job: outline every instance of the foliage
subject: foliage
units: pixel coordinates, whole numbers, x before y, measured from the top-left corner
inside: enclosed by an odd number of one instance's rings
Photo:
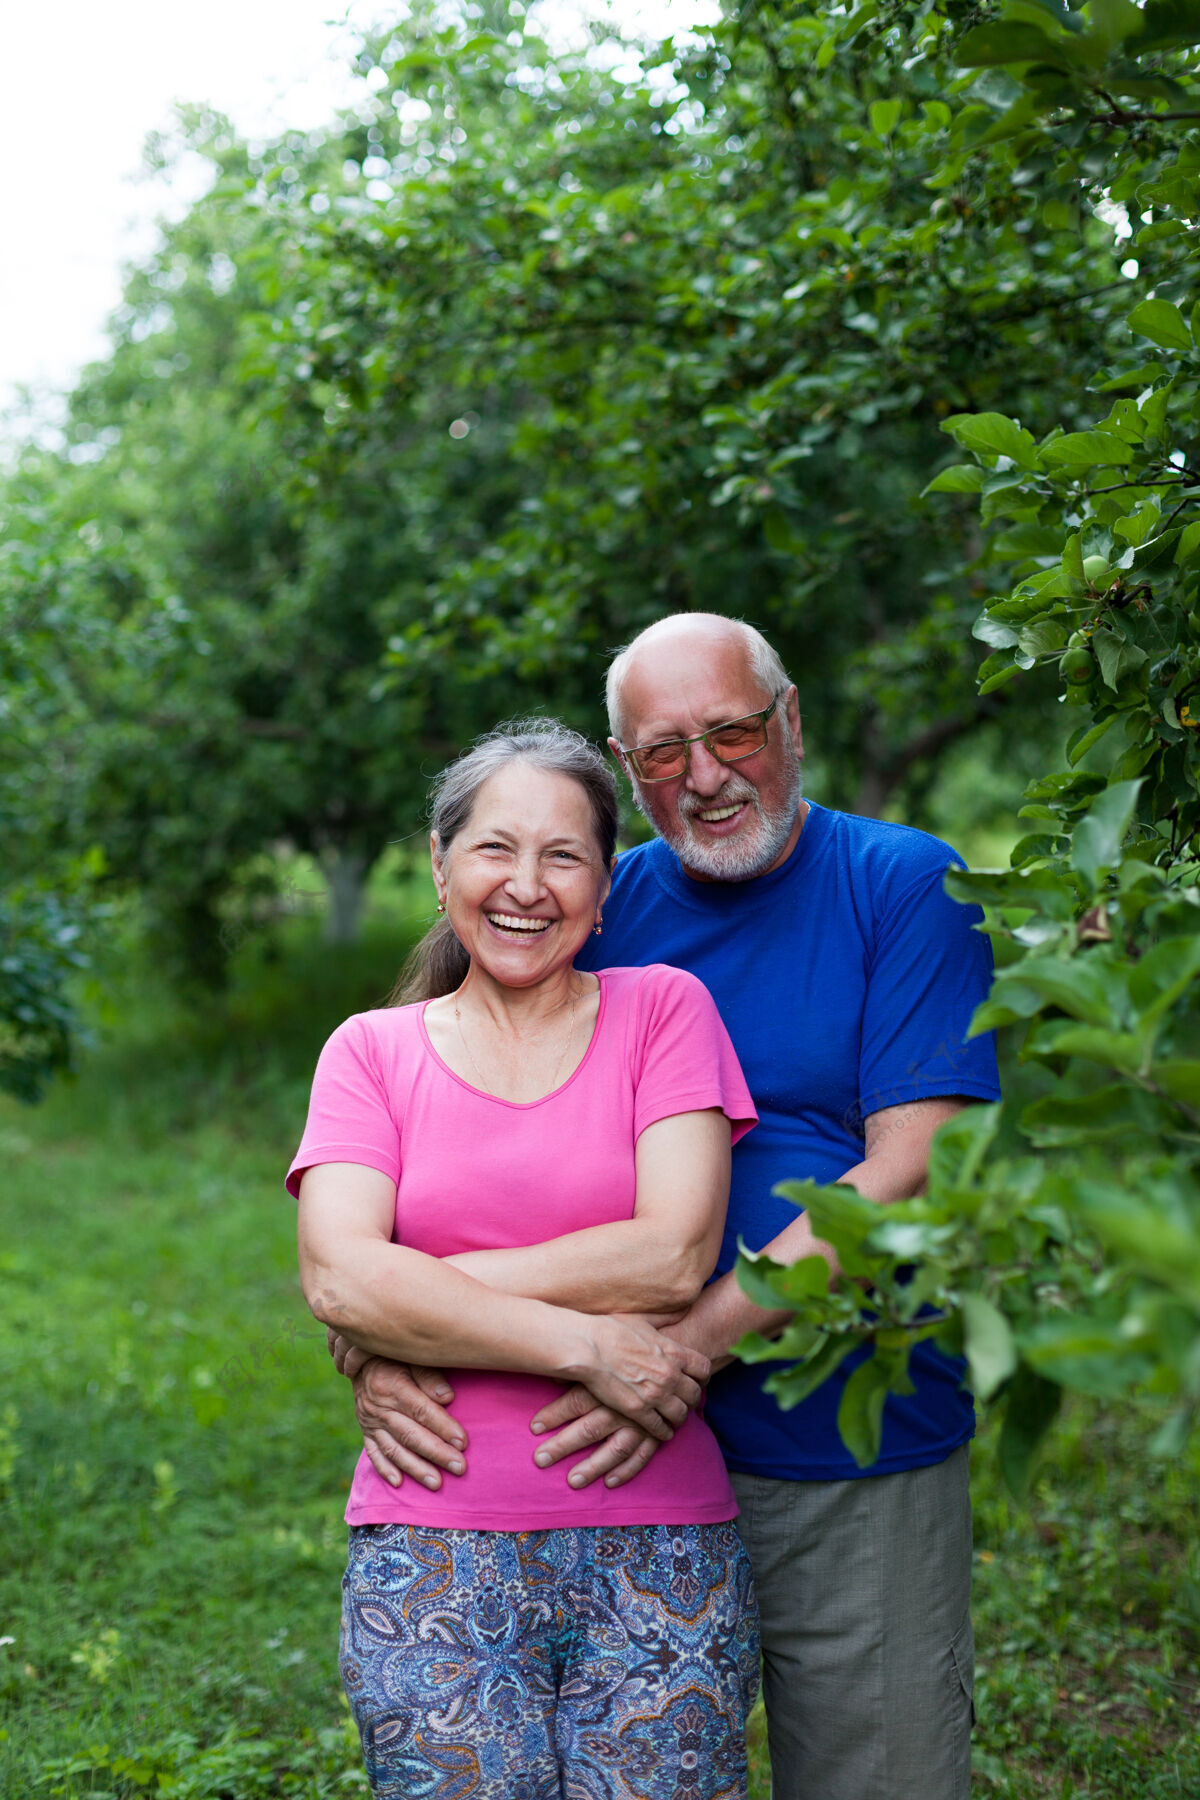
[[[1154,271],[1154,286],[1129,312],[1126,347],[1093,375],[1094,414],[1035,433],[1005,411],[951,415],[942,427],[974,459],[943,472],[933,490],[978,494],[991,558],[1008,563],[1013,584],[988,602],[975,632],[992,650],[980,677],[983,692],[1055,666],[1080,723],[1066,743],[1067,769],[1032,782],[1021,814],[1031,823],[1006,872],[949,873],[950,892],[985,905],[1001,968],[972,1029],[1008,1032],[1027,1076],[1005,1108],[972,1108],[939,1133],[926,1196],[880,1213],[844,1189],[796,1191],[841,1256],[846,1277],[828,1294],[811,1264],[787,1271],[745,1258],[741,1276],[752,1292],[802,1298],[784,1347],[801,1365],[772,1379],[786,1404],[866,1340],[874,1349],[845,1382],[839,1422],[861,1464],[877,1456],[884,1394],[906,1391],[909,1346],[924,1336],[965,1352],[976,1395],[1006,1404],[999,1456],[1019,1489],[1065,1387],[1108,1399],[1142,1386],[1172,1404],[1154,1443],[1159,1454],[1178,1454],[1200,1413],[1200,987],[1200,759],[1197,754],[1200,676],[1200,474],[1194,455],[1200,412],[1200,308],[1185,316],[1196,264],[1190,224],[1200,205],[1200,93],[1193,60],[1177,52],[1200,41],[1200,10],[1152,1],[1144,8],[1094,3],[1074,13],[1016,0],[970,31],[954,51],[964,68],[991,71],[962,94],[950,135],[952,163],[931,177],[1059,191],[1070,185],[1092,208],[1125,209],[1136,228],[1131,247]],[[1002,72],[1008,109],[995,118],[995,71]],[[856,1280],[872,1289],[872,1314],[862,1316]]]
[[[896,787],[920,788],[937,749],[1011,705],[1010,696],[972,701],[964,645],[972,601],[956,577],[977,533],[965,510],[930,524],[919,494],[939,458],[938,424],[947,412],[1007,395],[1037,408],[1067,403],[1109,322],[1090,294],[1117,280],[1112,228],[1097,218],[1051,230],[1019,192],[982,210],[922,185],[951,121],[937,59],[911,64],[909,31],[851,32],[831,59],[827,8],[747,8],[692,48],[667,44],[639,60],[610,40],[582,54],[551,54],[510,18],[483,21],[471,37],[422,12],[363,50],[378,96],[365,128],[368,203],[279,183],[297,251],[293,291],[305,300],[259,320],[260,367],[276,370],[278,416],[312,426],[294,439],[310,480],[398,437],[424,394],[436,395],[465,458],[502,444],[515,493],[485,526],[475,553],[394,599],[391,684],[407,695],[452,670],[457,694],[486,717],[492,692],[515,684],[595,723],[595,668],[603,650],[667,609],[704,607],[749,612],[770,629],[798,673],[830,793],[876,812]]]
[[[11,889],[0,896],[0,1089],[30,1103],[40,1098],[51,1076],[70,1067],[78,1028],[75,1006],[67,991],[70,977],[88,964],[79,947],[82,921],[59,894],[35,889]]]
[[[39,1098],[53,1075],[70,1067],[78,1026],[71,980],[89,965],[83,946],[86,926],[97,917],[93,889],[102,862],[61,829],[66,821],[45,803],[45,753],[61,764],[66,745],[47,743],[46,721],[65,718],[63,689],[67,681],[58,641],[65,607],[41,608],[34,597],[45,553],[38,538],[43,520],[34,508],[13,506],[7,520],[7,541],[0,542],[0,837],[4,842],[0,873],[0,1089],[29,1102]]]
[[[253,938],[238,949],[226,994],[202,1007],[178,1004],[151,965],[109,971],[109,984],[130,994],[119,1028],[37,1112],[0,1100],[0,1245],[0,1538],[0,1711],[0,1794],[81,1800],[292,1794],[313,1800],[359,1791],[362,1764],[337,1687],[337,1607],[345,1538],[340,1521],[356,1448],[351,1405],[295,1289],[294,1210],[281,1185],[319,1042],[348,1008],[368,1004],[386,988],[418,919],[387,926],[370,916],[361,946],[329,949],[307,921],[289,921],[278,962]],[[1136,1454],[1145,1429],[1135,1412],[1101,1418],[1087,1401],[1070,1410],[1054,1472],[1039,1478],[1033,1511],[1008,1505],[990,1457],[975,1469],[978,1790],[1013,1800],[1063,1792],[1137,1800],[1183,1800],[1200,1778],[1192,1719],[1200,1612],[1196,1457],[1146,1469]],[[769,1792],[758,1714],[752,1800]]]
[[[921,494],[943,458],[945,418],[1004,406],[1044,429],[1078,417],[1085,371],[1122,341],[1113,224],[1071,174],[1025,183],[979,180],[976,150],[1010,97],[1000,71],[959,92],[953,49],[973,11],[759,4],[680,44],[629,46],[602,29],[583,47],[550,50],[518,6],[419,7],[362,45],[360,104],[331,130],[246,146],[217,117],[193,111],[154,155],[205,157],[213,187],[130,277],[107,356],[77,387],[62,451],[29,450],[1,498],[23,555],[0,573],[10,603],[53,612],[58,675],[28,735],[38,776],[21,791],[36,832],[68,832],[103,849],[106,882],[138,890],[166,946],[214,981],[281,843],[310,854],[348,901],[387,841],[417,828],[424,774],[498,716],[545,706],[600,735],[599,668],[606,650],[667,609],[747,612],[771,631],[799,677],[823,793],[873,813],[898,797],[918,809],[946,744],[1003,727],[1007,761],[1032,774],[1057,730],[1038,694],[1004,685],[974,697],[967,627],[986,588],[970,494],[949,503]]]

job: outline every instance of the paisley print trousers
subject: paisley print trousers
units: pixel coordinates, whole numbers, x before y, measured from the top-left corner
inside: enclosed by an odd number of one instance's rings
[[[511,1532],[440,1529],[397,1524],[352,1527],[343,1600],[340,1672],[360,1731],[370,1786],[376,1800],[746,1800],[745,1724],[759,1681],[758,1620],[748,1561],[733,1522],[706,1525],[594,1527]]]

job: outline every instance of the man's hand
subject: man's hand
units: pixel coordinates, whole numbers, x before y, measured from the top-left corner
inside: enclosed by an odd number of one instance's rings
[[[578,1451],[591,1448],[592,1452],[568,1474],[568,1485],[581,1490],[602,1477],[607,1488],[624,1486],[649,1463],[659,1446],[660,1441],[610,1407],[599,1406],[589,1389],[577,1383],[537,1413],[530,1427],[536,1433],[555,1433],[535,1452],[534,1461],[540,1468],[550,1467]]]
[[[583,1450],[592,1450],[568,1475],[568,1485],[580,1490],[603,1478],[606,1487],[615,1488],[628,1484],[650,1461],[658,1448],[658,1440],[615,1409],[598,1404],[588,1387],[577,1383],[540,1410],[530,1423],[534,1434],[550,1434],[534,1455],[536,1465],[547,1468]],[[708,1355],[708,1348],[699,1333],[688,1327],[689,1313],[637,1314],[643,1322]],[[703,1390],[699,1390],[692,1405],[699,1405]]]
[[[368,1353],[357,1348],[346,1338],[337,1332],[333,1326],[327,1326],[327,1347],[339,1373],[352,1381],[370,1358]]]
[[[356,1416],[363,1433],[366,1453],[376,1471],[393,1486],[400,1486],[405,1473],[433,1490],[441,1487],[442,1470],[459,1475],[465,1471],[466,1430],[445,1410],[454,1398],[453,1390],[441,1370],[399,1364],[363,1353],[330,1328],[326,1339],[337,1369],[354,1382]]]

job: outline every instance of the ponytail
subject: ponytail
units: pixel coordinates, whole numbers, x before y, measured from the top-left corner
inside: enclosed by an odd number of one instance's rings
[[[448,919],[440,918],[424,935],[408,956],[386,1004],[390,1006],[403,1005],[438,998],[455,991],[467,976],[469,957]]]

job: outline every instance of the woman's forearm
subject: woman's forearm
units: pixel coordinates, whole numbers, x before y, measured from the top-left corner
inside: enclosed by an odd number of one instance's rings
[[[365,1351],[402,1361],[463,1367],[506,1368],[567,1379],[565,1369],[587,1355],[585,1322],[563,1309],[486,1284],[447,1261],[380,1240],[356,1239],[338,1245],[336,1260],[302,1244],[301,1277],[305,1297],[315,1316]]]
[[[370,1236],[343,1238],[322,1255],[320,1232],[308,1241],[301,1227],[301,1271],[305,1296],[314,1314],[363,1349],[398,1360],[452,1366],[506,1369],[546,1375],[564,1382],[580,1381],[603,1403],[628,1416],[657,1438],[669,1438],[686,1415],[710,1369],[706,1359],[668,1340],[643,1322],[585,1315],[490,1289],[444,1262]]]
[[[635,1218],[585,1229],[536,1245],[515,1249],[471,1251],[444,1260],[494,1290],[592,1314],[675,1312],[692,1304],[715,1265],[715,1249],[707,1239],[692,1240]]]
[[[673,1342],[643,1321],[588,1314],[489,1287],[446,1261],[391,1242],[396,1184],[380,1171],[359,1164],[327,1163],[306,1169],[299,1185],[298,1242],[302,1289],[313,1314],[360,1348],[395,1360],[427,1365],[512,1370],[546,1375],[564,1382],[580,1381],[604,1404],[627,1416],[658,1437],[668,1437],[686,1415],[710,1369],[706,1357]]]

